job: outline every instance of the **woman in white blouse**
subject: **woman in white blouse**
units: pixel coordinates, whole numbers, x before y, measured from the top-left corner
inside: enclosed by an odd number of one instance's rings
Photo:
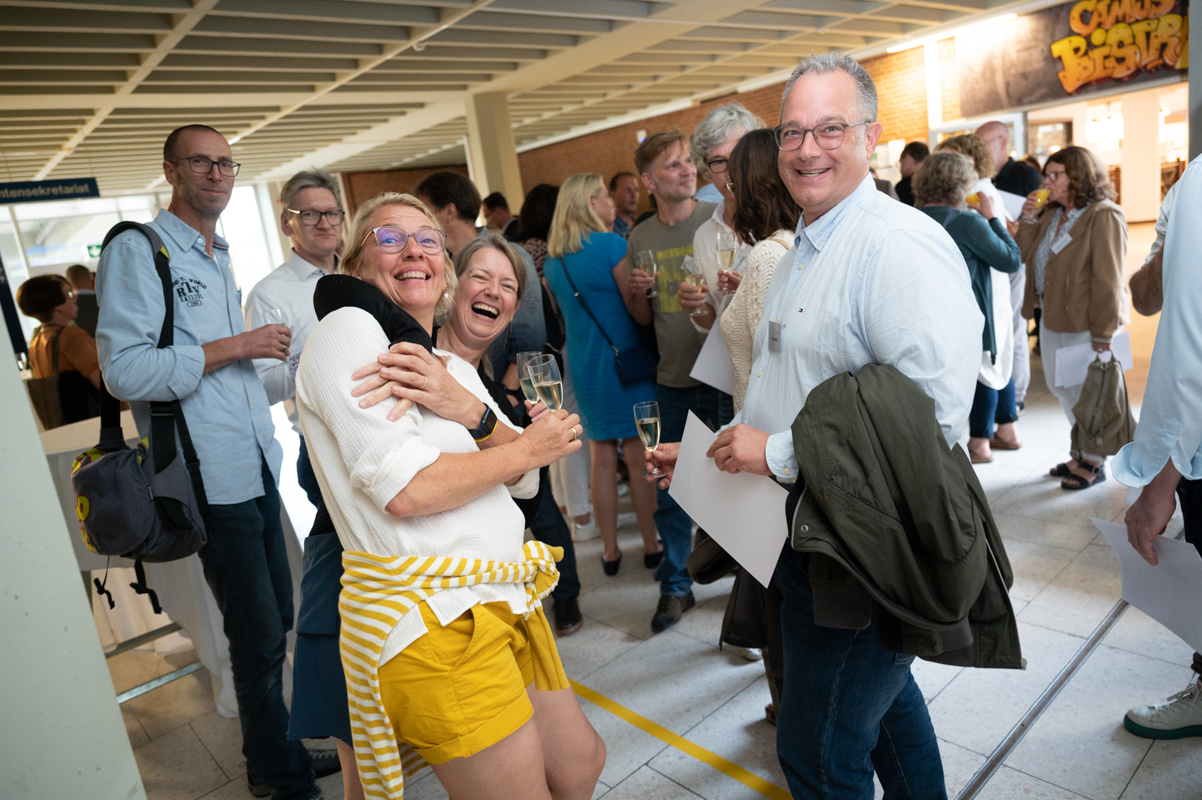
[[[734,411],[741,410],[746,392],[752,361],[752,344],[763,313],[764,301],[777,266],[783,256],[793,245],[794,232],[802,212],[781,180],[777,164],[779,149],[772,129],[761,129],[747,133],[731,153],[728,168],[731,189],[737,201],[733,222],[734,228],[743,241],[753,243],[742,279],[731,301],[719,320],[733,367]]]
[[[323,494],[346,553],[342,600],[343,656],[351,698],[352,729],[363,783],[394,796],[401,791],[401,772],[424,759],[454,798],[590,798],[604,762],[604,746],[582,713],[562,671],[548,622],[524,583],[512,582],[523,566],[523,516],[510,497],[531,497],[537,489],[538,469],[579,448],[579,418],[562,411],[545,413],[523,433],[500,413],[469,363],[449,352],[410,356],[422,362],[419,392],[448,374],[476,397],[445,417],[403,400],[379,402],[352,396],[365,364],[378,362],[390,343],[376,318],[359,308],[343,308],[328,314],[311,334],[297,377],[301,420]],[[366,203],[356,214],[340,270],[370,283],[430,332],[435,316],[449,309],[456,280],[445,246],[445,234],[425,206],[410,195],[384,194]],[[480,313],[511,318],[519,300],[516,287],[501,282],[495,302],[481,304]],[[380,576],[373,591],[347,594],[364,565]],[[469,579],[484,573],[495,576],[480,582]]]

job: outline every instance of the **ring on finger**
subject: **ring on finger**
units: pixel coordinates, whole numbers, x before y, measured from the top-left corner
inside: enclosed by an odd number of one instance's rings
[[[418,388],[418,392],[424,390],[428,382],[428,376],[423,376],[423,381],[422,385]]]
[[[572,435],[570,440],[574,440],[579,437],[577,431],[576,426],[572,426],[570,429]]]

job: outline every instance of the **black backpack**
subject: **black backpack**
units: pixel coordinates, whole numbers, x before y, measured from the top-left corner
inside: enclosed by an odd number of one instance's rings
[[[131,586],[140,594],[147,594],[156,614],[162,612],[155,593],[146,586],[143,562],[163,562],[181,559],[199,551],[208,540],[202,517],[209,511],[200,467],[179,400],[150,403],[151,433],[133,450],[125,444],[121,426],[119,401],[110,394],[102,378],[100,390],[101,428],[99,444],[75,458],[72,480],[81,532],[87,548],[100,555],[134,559],[137,581]],[[162,348],[173,345],[174,307],[168,252],[154,229],[136,222],[120,222],[107,233],[102,248],[124,230],[137,230],[147,237],[154,253],[154,263],[164,291],[165,317],[157,347]],[[113,599],[99,579],[94,579],[97,590],[113,607]],[[184,453],[183,459],[178,458],[176,443],[177,428]]]

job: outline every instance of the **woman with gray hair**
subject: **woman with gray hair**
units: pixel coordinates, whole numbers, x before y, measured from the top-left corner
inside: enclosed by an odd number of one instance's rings
[[[699,331],[711,330],[725,306],[727,297],[736,290],[753,243],[742,241],[733,228],[735,201],[729,180],[728,163],[732,151],[745,134],[765,127],[763,121],[737,102],[715,107],[697,126],[690,141],[690,153],[701,177],[708,177],[722,197],[711,218],[698,227],[693,238],[693,256],[694,270],[703,276],[703,286],[681,283],[679,297],[682,308],[691,312],[702,311],[699,315],[689,317]],[[734,417],[733,400],[727,393],[720,396],[719,423],[724,424]]]
[[[967,211],[966,197],[979,177],[969,156],[949,150],[934,153],[926,158],[913,180],[917,207],[944,227],[960,249],[969,270],[972,289],[985,320],[982,336],[983,366],[996,362],[999,348],[994,321],[996,315],[992,271],[1008,274],[1021,270],[1020,250],[1006,228],[1004,219],[996,214],[988,194],[979,191],[974,213]],[[973,464],[992,462],[991,441],[994,437],[994,421],[1013,426],[1018,417],[1014,399],[1014,382],[1010,379],[1001,387],[988,385],[979,376],[969,419],[969,456]],[[1009,313],[1000,318],[1004,331],[1009,331]],[[1005,307],[1009,308],[1009,298],[1005,295]]]

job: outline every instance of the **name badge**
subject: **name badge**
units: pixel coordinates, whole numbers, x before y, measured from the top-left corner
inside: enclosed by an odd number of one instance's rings
[[[769,348],[772,353],[781,353],[782,328],[781,323],[774,321],[769,321]]]
[[[1051,249],[1054,254],[1057,254],[1072,242],[1072,237],[1068,232],[1064,232],[1051,244]]]

